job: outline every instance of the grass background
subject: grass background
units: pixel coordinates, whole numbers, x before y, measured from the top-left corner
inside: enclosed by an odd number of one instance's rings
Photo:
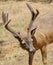
[[[12,34],[5,29],[3,24],[1,14],[2,16],[2,11],[10,13],[9,14],[9,19],[11,19],[11,21],[9,25],[12,29],[18,32],[19,31],[22,33],[20,34],[26,33],[27,27],[29,23],[31,18],[31,14],[26,5],[26,2],[28,1],[20,1],[22,2],[18,1],[20,2],[12,1],[9,1],[5,2],[0,2],[0,43],[1,41],[0,46],[0,65],[28,65],[28,52],[22,49],[19,44],[18,40],[15,39]],[[48,12],[49,12],[53,11],[53,3],[49,4],[44,4],[46,3],[43,4],[39,2],[40,3],[27,2],[33,7],[34,11],[36,11],[36,7],[40,12],[39,16],[41,16],[47,13]],[[48,45],[47,49],[48,57],[48,65],[53,65],[53,44],[49,45]],[[41,60],[41,54],[39,49],[34,56],[33,65],[43,65],[42,61]]]

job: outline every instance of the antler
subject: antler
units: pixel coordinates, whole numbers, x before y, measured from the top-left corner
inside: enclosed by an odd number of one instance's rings
[[[17,38],[21,43],[22,39],[22,38],[20,34],[19,35],[19,31],[18,33],[12,30],[8,25],[10,23],[11,19],[9,21],[8,18],[8,12],[6,15],[3,11],[2,14],[2,19],[5,27],[8,31],[12,33],[15,38]]]
[[[28,28],[28,32],[32,31],[31,30],[31,26],[32,28],[33,23],[37,16],[38,16],[39,12],[36,8],[36,13],[37,11],[36,15],[35,12],[34,12],[32,7],[27,3],[26,4],[30,11],[32,15],[32,17]]]

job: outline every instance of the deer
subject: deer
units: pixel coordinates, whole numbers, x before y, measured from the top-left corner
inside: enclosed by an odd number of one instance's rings
[[[30,11],[32,16],[31,15],[31,19],[29,25],[27,29],[27,33],[26,37],[23,36],[19,33],[21,32],[16,32],[9,27],[11,26],[7,25],[10,23],[11,19],[8,19],[8,13],[6,13],[2,12],[2,18],[4,25],[4,26],[8,31],[12,33],[15,38],[18,39],[19,42],[21,47],[26,50],[28,51],[29,55],[29,65],[32,65],[33,61],[33,58],[36,51],[40,49],[42,57],[43,64],[46,65],[47,65],[47,45],[53,42],[53,15],[52,17],[53,12],[52,14],[51,12],[46,14],[41,17],[38,17],[39,13],[39,11],[40,10],[36,9],[36,14],[34,11],[32,7],[27,3],[26,4],[27,6]],[[34,23],[35,23],[35,28],[32,28]]]
[[[47,45],[53,43],[53,12],[49,12],[45,14],[40,17],[37,17],[37,19],[35,18],[35,15],[34,15],[34,17],[33,17],[34,19],[33,19],[33,22],[30,22],[28,30],[30,29],[31,30],[31,37],[33,39],[33,45],[36,50],[36,51],[40,49],[41,52],[41,55],[42,55],[42,60],[44,65],[47,65]],[[35,12],[34,12],[33,8],[28,4],[27,5],[30,11],[31,11],[31,13],[34,13],[35,14]],[[32,61],[33,61],[34,53],[33,54],[30,54],[31,57],[30,57],[30,65],[32,65]],[[39,10],[38,11],[39,12]],[[34,28],[34,27],[36,27]],[[36,19],[36,20],[35,19]],[[32,25],[32,26],[31,25]],[[33,26],[34,25],[34,26]],[[31,26],[31,27],[30,26]],[[32,27],[33,27],[33,28]],[[30,28],[31,28],[31,29]],[[36,29],[35,29],[36,28]]]
[[[2,19],[5,29],[12,33],[15,38],[18,39],[19,42],[21,47],[29,52],[29,64],[30,65],[30,58],[31,56],[30,55],[34,53],[35,51],[35,49],[33,45],[33,39],[31,37],[31,31],[30,33],[31,29],[30,31],[31,27],[32,24],[31,24],[34,19],[38,16],[39,12],[36,8],[36,13],[37,11],[36,15],[33,11],[31,11],[32,15],[30,23],[28,29],[26,33],[28,34],[24,36],[23,36],[19,33],[21,32],[17,32],[12,29],[8,24],[10,23],[11,19],[8,19],[9,14],[7,13],[2,12]],[[30,7],[27,8],[32,9]],[[30,26],[30,30],[29,28]],[[27,5],[28,7],[28,4]],[[36,29],[36,28],[35,27],[35,29]]]

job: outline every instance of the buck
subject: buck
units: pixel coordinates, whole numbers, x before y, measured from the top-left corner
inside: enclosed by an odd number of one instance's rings
[[[29,9],[32,15],[32,17],[29,25],[27,29],[27,36],[26,37],[24,37],[19,32],[18,33],[11,29],[8,24],[10,23],[11,19],[10,20],[8,20],[8,13],[7,14],[3,12],[2,12],[2,19],[5,27],[9,32],[11,32],[16,39],[18,39],[19,42],[20,42],[20,44],[23,49],[27,50],[29,52],[29,65],[32,65],[32,62],[33,62],[33,57],[34,57],[35,52],[40,49],[42,55],[42,60],[44,65],[47,65],[47,48],[46,47],[47,47],[47,44],[52,43],[53,42],[53,12],[51,13],[52,12],[48,13],[46,15],[44,15],[42,17],[37,17],[39,13],[39,11],[36,9],[36,11],[37,13],[34,12],[33,9],[28,3],[27,6]],[[33,22],[35,24],[35,28],[32,29],[33,26]],[[36,18],[37,18],[37,19]],[[36,20],[35,19],[36,19]]]

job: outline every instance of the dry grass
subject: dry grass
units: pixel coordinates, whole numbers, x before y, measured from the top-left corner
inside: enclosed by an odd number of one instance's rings
[[[0,65],[28,65],[28,53],[24,50],[20,48],[19,43],[12,35],[12,34],[5,29],[2,23],[2,18],[1,17],[2,11],[10,13],[9,14],[9,18],[13,19],[12,20],[10,24],[11,27],[16,31],[20,31],[21,33],[25,32],[27,27],[29,23],[31,18],[31,14],[26,5],[26,1],[20,2],[15,2],[12,1],[8,2],[0,2],[0,40],[5,41],[2,43],[0,43]],[[35,12],[36,8],[40,11],[40,12],[39,16],[43,16],[41,15],[48,13],[46,12],[50,12],[53,11],[53,3],[49,4],[45,4],[37,3],[28,2],[33,8]],[[47,47],[48,51],[48,65],[53,65],[53,46],[51,43],[51,45]],[[41,59],[41,55],[40,51],[37,51],[34,57],[33,65],[43,65]]]

